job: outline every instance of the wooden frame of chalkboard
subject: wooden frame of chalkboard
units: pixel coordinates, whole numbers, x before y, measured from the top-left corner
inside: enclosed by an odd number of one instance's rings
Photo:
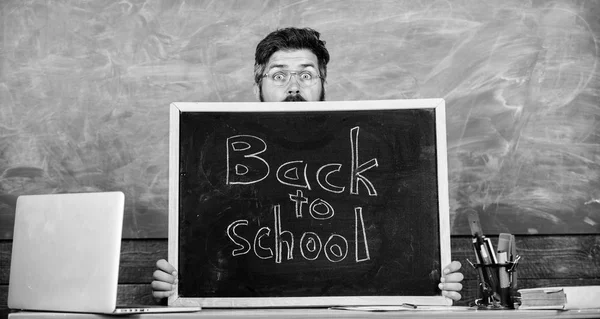
[[[178,269],[179,279],[175,294],[168,299],[169,305],[199,305],[203,307],[316,307],[347,305],[395,305],[406,303],[421,305],[451,305],[453,301],[442,296],[437,286],[443,266],[450,263],[450,236],[445,113],[444,99],[415,99],[407,100],[283,103],[172,103],[170,109],[169,206],[168,261]]]

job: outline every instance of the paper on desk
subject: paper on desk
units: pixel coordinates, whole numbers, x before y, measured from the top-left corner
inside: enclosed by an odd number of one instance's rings
[[[417,309],[407,307],[405,306],[335,306],[337,307],[332,307],[329,309],[338,310],[343,310],[360,311],[373,312],[396,311],[413,311]]]
[[[417,308],[413,308],[405,306],[397,305],[399,306],[340,306],[330,307],[330,309],[335,310],[365,311],[366,312],[383,312],[406,311],[463,311],[471,308],[470,307],[448,306],[417,306]]]

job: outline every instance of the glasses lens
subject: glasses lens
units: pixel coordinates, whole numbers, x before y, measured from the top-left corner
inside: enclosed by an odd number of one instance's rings
[[[276,86],[284,86],[288,84],[292,76],[295,75],[298,82],[301,86],[306,87],[314,85],[317,81],[319,77],[317,75],[310,71],[292,72],[283,70],[281,71],[277,71],[267,75],[272,81]]]

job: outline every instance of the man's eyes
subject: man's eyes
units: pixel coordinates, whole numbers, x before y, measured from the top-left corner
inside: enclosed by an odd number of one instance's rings
[[[306,71],[301,73],[300,74],[301,79],[305,80],[309,80],[312,79],[313,75],[309,72]]]
[[[288,77],[287,76],[284,72],[275,72],[272,77],[273,79],[279,81],[284,80]]]
[[[303,80],[309,80],[313,78],[314,77],[313,73],[309,71],[295,72],[291,72],[277,71],[279,72],[275,72],[272,76],[272,79],[275,80],[279,81],[287,79],[292,73],[296,74]]]

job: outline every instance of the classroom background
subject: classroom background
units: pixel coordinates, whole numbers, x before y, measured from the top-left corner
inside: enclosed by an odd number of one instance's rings
[[[524,257],[519,279],[522,287],[574,284],[600,284],[600,66],[600,2],[591,0],[529,1],[460,0],[436,1],[338,1],[131,1],[1,1],[0,15],[0,309],[6,303],[15,202],[19,194],[121,190],[127,196],[119,301],[151,302],[149,284],[155,260],[166,257],[167,224],[169,103],[174,102],[256,102],[252,89],[255,45],[269,32],[287,26],[310,27],[320,32],[331,54],[326,89],[326,100],[360,100],[442,98],[446,99],[452,257],[464,263],[466,277],[463,304],[475,298],[475,273],[464,260],[471,257],[467,211],[478,211],[486,234],[517,233],[520,252]]]

